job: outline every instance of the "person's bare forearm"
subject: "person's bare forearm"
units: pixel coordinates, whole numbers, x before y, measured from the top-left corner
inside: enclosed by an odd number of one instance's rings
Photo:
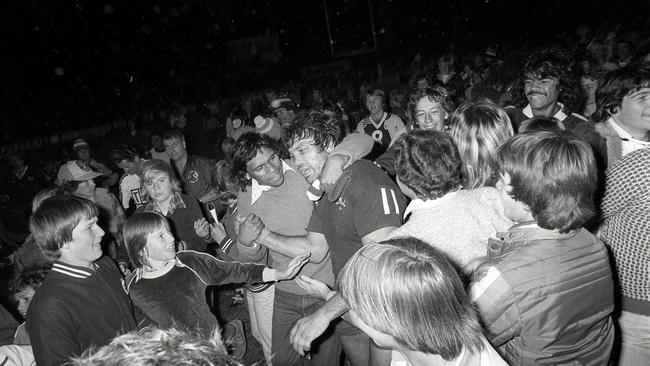
[[[269,231],[265,229],[256,241],[257,243],[262,245],[273,251],[288,257],[295,257],[302,254],[311,253],[310,262],[315,263],[319,263],[323,261],[328,252],[327,248],[324,249],[312,244],[307,238],[307,236],[286,236]]]

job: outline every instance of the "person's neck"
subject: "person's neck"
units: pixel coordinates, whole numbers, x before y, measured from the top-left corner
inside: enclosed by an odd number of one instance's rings
[[[616,116],[612,116],[612,118],[617,125],[628,133],[633,137],[638,140],[643,141],[650,141],[650,131],[643,129],[634,128],[627,125],[621,122]]]
[[[143,273],[142,272],[143,277],[148,278],[156,278],[161,276],[169,272],[173,268],[176,261],[176,257],[172,259],[163,261],[150,258],[147,258],[149,265],[145,267]]]
[[[188,155],[186,153],[185,155],[177,160],[174,160],[173,162],[177,169],[178,173],[178,174],[182,174],[186,165],[188,159]]]
[[[531,110],[534,117],[538,116],[553,117],[560,109],[560,107],[557,102],[556,102],[549,105],[543,107],[539,109],[532,108],[532,106],[531,105]]]
[[[162,201],[156,203],[161,212],[166,216],[169,210],[171,200],[173,196],[173,193],[170,197]]]
[[[382,111],[372,114],[371,113],[371,118],[376,122],[380,121],[383,117],[385,112],[382,109]]]
[[[95,262],[89,262],[72,258],[69,258],[63,254],[62,255],[59,259],[59,261],[65,264],[72,266],[81,267],[86,268],[91,270],[95,270]]]
[[[400,351],[407,359],[409,363],[413,366],[449,366],[454,365],[457,360],[456,359],[448,361],[444,360],[440,355],[432,354],[425,353],[417,351]]]

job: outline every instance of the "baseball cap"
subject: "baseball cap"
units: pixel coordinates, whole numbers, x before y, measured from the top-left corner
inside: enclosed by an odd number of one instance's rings
[[[73,144],[73,150],[77,150],[84,147],[88,148],[89,146],[89,144],[83,139],[76,139]]]
[[[275,111],[275,109],[284,108],[288,110],[292,110],[296,107],[295,103],[291,98],[285,97],[281,97],[276,99],[275,99],[271,102],[271,106]]]
[[[68,181],[83,181],[101,176],[101,174],[93,171],[89,169],[85,169],[80,166],[77,162],[77,160],[73,160],[67,162],[60,167],[57,176],[57,181],[61,184]]]

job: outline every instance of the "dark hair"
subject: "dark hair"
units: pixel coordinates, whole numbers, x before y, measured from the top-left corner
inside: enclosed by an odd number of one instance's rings
[[[461,160],[457,149],[452,139],[447,133],[429,130],[414,130],[399,137],[394,144],[396,159],[395,164],[397,177],[402,183],[416,194],[418,198],[425,200],[439,198],[447,193],[458,189],[462,185]]]
[[[579,81],[578,73],[576,69],[573,55],[570,51],[557,47],[547,47],[536,50],[527,59],[523,69],[523,74],[524,78],[532,76],[538,78],[542,78],[553,77],[558,79],[558,92],[567,114],[573,111],[579,111],[583,103],[584,96]]]
[[[154,212],[141,212],[133,215],[125,222],[123,230],[124,242],[127,253],[132,264],[136,268],[141,268],[149,265],[145,249],[147,243],[148,235],[161,228],[165,228],[171,232],[169,224],[166,218],[161,214]]]
[[[83,220],[88,220],[94,217],[98,216],[98,210],[95,204],[87,199],[71,195],[64,195],[51,197],[44,200],[32,215],[30,219],[30,230],[36,243],[44,252],[48,257],[57,258],[60,256],[60,249],[64,244],[72,241],[72,233],[75,227]]]
[[[249,133],[245,133],[238,138],[232,150],[231,157],[232,164],[231,166],[233,183],[243,192],[250,181],[247,177],[247,163],[251,160],[256,157],[259,152],[264,148],[274,151],[280,155],[280,157],[287,158],[286,152],[280,144],[272,138],[265,134]]]
[[[173,129],[166,130],[163,135],[163,140],[168,140],[175,139],[184,140],[185,137],[182,131],[178,128],[171,128]]]
[[[385,110],[386,106],[386,98],[385,94],[382,90],[377,88],[370,87],[365,90],[364,97],[364,102],[369,97],[373,97],[371,96],[379,97],[381,100],[382,106]]]
[[[236,145],[236,140],[231,137],[227,137],[222,141],[221,145],[222,153],[223,151],[225,157],[228,158],[231,156],[234,149]]]
[[[642,85],[650,83],[650,65],[646,64],[633,64],[620,69],[608,72],[599,80],[596,92],[596,101],[597,109],[594,115],[595,121],[604,121],[608,119],[610,115],[616,113],[618,108],[620,108],[623,98],[630,93],[633,89]]]
[[[565,130],[565,126],[561,121],[556,118],[552,117],[540,116],[536,116],[523,121],[520,125],[518,129],[518,133],[521,133],[533,131],[539,131],[543,130],[550,131],[561,131]]]
[[[137,151],[126,144],[120,144],[112,150],[110,157],[112,161],[116,164],[120,163],[124,160],[131,162],[139,155]]]
[[[377,331],[390,335],[404,348],[413,351],[439,355],[447,361],[458,357],[465,348],[472,352],[476,352],[484,348],[482,330],[475,309],[454,266],[442,252],[416,238],[403,237],[365,245],[352,256],[343,269],[337,280],[341,295],[349,305],[350,309],[361,321]]]
[[[498,154],[501,172],[509,173],[512,190],[509,194],[516,200],[526,204],[540,227],[550,230],[558,230],[563,233],[580,228],[594,215],[594,194],[597,188],[597,170],[592,148],[584,141],[567,131],[535,131],[516,135],[504,143],[498,150]]]
[[[329,146],[333,147],[342,141],[344,135],[341,129],[341,123],[334,117],[329,117],[321,113],[314,112],[310,113],[301,112],[297,114],[293,122],[287,126],[283,126],[283,140],[284,146],[288,149],[297,141],[305,139],[313,139],[313,144],[325,150]]]
[[[17,272],[12,278],[9,285],[9,289],[13,295],[27,288],[32,288],[35,292],[40,286],[44,280],[46,275],[50,272],[50,269],[42,267]]]

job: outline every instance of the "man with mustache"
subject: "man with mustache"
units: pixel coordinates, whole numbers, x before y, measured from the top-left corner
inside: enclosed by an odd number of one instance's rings
[[[571,112],[580,108],[581,98],[580,86],[574,72],[574,62],[569,52],[558,48],[544,48],[536,51],[529,56],[523,68],[524,84],[524,91],[529,104],[523,108],[511,107],[505,108],[511,120],[515,132],[523,121],[537,116],[554,117],[563,123],[566,129],[571,130],[577,125],[587,121],[584,116]]]

